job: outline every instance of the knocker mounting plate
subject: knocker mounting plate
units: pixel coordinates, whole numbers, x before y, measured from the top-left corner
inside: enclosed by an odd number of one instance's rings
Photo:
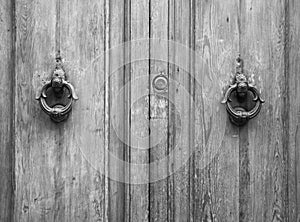
[[[41,108],[45,113],[49,115],[52,120],[57,123],[61,122],[67,119],[72,109],[73,100],[77,100],[78,98],[72,85],[66,78],[66,74],[62,66],[62,61],[59,56],[56,60],[57,64],[55,69],[52,74],[51,80],[48,80],[44,85],[36,98],[40,103]],[[50,96],[49,95],[53,96],[54,104],[49,105],[49,101],[47,101]],[[63,98],[66,93],[68,94],[67,99]]]
[[[222,103],[226,105],[226,109],[229,115],[231,122],[236,125],[240,126],[244,125],[251,119],[255,117],[260,113],[261,107],[264,102],[255,86],[250,83],[249,82],[243,70],[243,60],[239,57],[237,60],[237,70],[235,78],[233,84],[231,84],[226,92]]]
[[[152,83],[155,90],[158,92],[162,93],[167,91],[168,89],[168,79],[166,75],[162,72],[154,78]]]

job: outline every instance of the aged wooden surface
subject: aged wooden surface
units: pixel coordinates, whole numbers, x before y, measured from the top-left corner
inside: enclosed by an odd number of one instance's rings
[[[37,4],[31,1],[16,1],[16,35],[15,94],[15,165],[16,189],[15,187],[14,221],[31,221],[50,220],[61,217],[60,203],[62,195],[63,184],[61,179],[61,167],[64,163],[62,156],[62,141],[65,139],[59,134],[64,132],[58,128],[48,120],[45,123],[45,116],[40,112],[40,108],[34,99],[37,87],[42,83],[42,78],[47,76],[48,72],[53,66],[52,62],[55,51],[56,6],[54,2],[44,1]]]
[[[105,177],[99,172],[105,168],[104,149],[98,149],[105,145],[104,124],[105,117],[104,94],[99,87],[104,81],[104,75],[98,75],[104,67],[104,61],[92,67],[88,67],[91,62],[104,48],[105,43],[104,14],[104,1],[91,1],[89,5],[79,1],[45,1],[41,2],[25,1],[16,1],[17,32],[16,79],[17,84],[16,92],[16,193],[14,217],[16,221],[93,221],[106,219],[107,204],[104,200],[108,190]],[[48,117],[41,110],[38,104],[33,100],[36,90],[49,75],[53,68],[55,55],[60,50],[65,63],[65,67],[70,80],[74,85],[81,99],[74,105],[83,112],[73,112],[68,122],[57,125],[51,122]],[[72,120],[77,119],[76,123]]]
[[[300,3],[296,0],[216,0],[210,1],[188,0],[90,0],[86,1],[76,0],[36,1],[26,0],[0,1],[0,32],[1,108],[0,115],[2,126],[0,137],[0,221],[300,221],[299,113],[300,109],[300,56]],[[220,103],[225,89],[235,68],[235,59],[239,53],[245,61],[245,69],[257,85],[266,101],[260,114],[241,129],[229,123],[225,109]],[[49,76],[55,65],[55,56],[59,53],[63,57],[65,69],[80,98],[75,104],[71,115],[67,122],[55,125],[41,110],[35,96],[38,90]],[[157,91],[152,80],[162,71],[170,82],[166,91]]]
[[[285,106],[287,106],[286,115],[288,115],[288,119],[286,121],[289,127],[289,131],[286,131],[284,136],[287,141],[286,147],[287,151],[286,153],[288,161],[286,164],[285,179],[288,181],[287,188],[288,193],[285,200],[287,202],[285,214],[290,221],[299,221],[300,219],[300,177],[299,175],[300,171],[300,165],[299,161],[300,157],[299,145],[300,147],[299,136],[299,117],[300,103],[299,93],[300,81],[299,77],[300,65],[299,61],[300,57],[299,51],[300,43],[300,29],[299,25],[300,17],[300,1],[289,1],[289,5],[286,5],[285,12],[285,34],[286,32],[285,45],[286,48],[285,53],[285,81],[287,86],[285,95],[289,97],[285,102]]]
[[[228,220],[233,221],[237,220],[237,207],[238,167],[237,130],[229,124],[224,128],[228,117],[218,118],[221,113],[217,112],[218,106],[218,91],[221,91],[214,83],[216,76],[221,80],[222,85],[227,84],[228,73],[234,70],[234,64],[232,60],[236,56],[238,39],[236,22],[238,9],[235,1],[226,1],[224,5],[222,0],[212,2],[196,2],[196,20],[195,49],[206,62],[206,66],[202,66],[198,67],[196,62],[196,80],[201,83],[195,82],[195,118],[196,122],[194,143],[196,148],[192,178],[193,178],[192,184],[195,195],[193,195],[193,216],[194,220],[221,220],[225,216]],[[226,129],[226,133],[221,144],[210,144],[214,141],[221,141]],[[221,137],[214,138],[219,132]]]
[[[0,221],[10,221],[13,215],[13,203],[14,169],[14,139],[13,130],[14,118],[13,114],[14,96],[13,88],[14,76],[14,35],[13,37],[14,29],[13,21],[14,13],[14,5],[11,1],[0,0],[0,22],[1,26],[0,37],[0,71],[1,75],[0,82],[0,89],[1,95],[0,102],[1,106],[0,115],[1,124],[0,137],[0,205]]]
[[[190,216],[190,182],[189,167],[190,165],[187,160],[190,156],[190,149],[193,133],[190,129],[191,125],[190,123],[192,110],[191,102],[193,98],[190,87],[191,76],[188,74],[194,71],[192,68],[193,56],[186,50],[182,52],[170,42],[169,47],[170,66],[169,64],[169,79],[171,80],[169,86],[169,98],[170,102],[169,109],[169,153],[176,150],[175,156],[169,158],[169,172],[176,172],[169,178],[169,186],[168,199],[170,203],[170,206],[168,210],[168,217],[169,221],[187,221]],[[187,49],[193,47],[193,36],[194,30],[192,18],[195,15],[193,9],[191,8],[194,1],[181,1],[170,1],[169,20],[169,42],[176,41]]]
[[[151,183],[149,189],[149,205],[149,219],[152,221],[168,221],[168,179],[160,180],[157,178],[167,172],[168,166],[168,162],[165,158],[168,152],[168,105],[169,107],[167,92],[156,92],[155,84],[153,82],[153,78],[161,73],[167,76],[168,74],[168,44],[157,44],[155,40],[150,41],[150,80],[149,84],[150,88],[150,108],[149,112],[150,120],[150,135],[149,152],[150,172],[149,179]],[[149,37],[152,39],[161,39],[165,40],[168,39],[168,8],[169,0],[151,0],[150,3],[150,33]],[[157,57],[158,53],[164,59],[161,61],[157,61]]]
[[[110,124],[108,149],[110,154],[111,153],[117,157],[125,161],[124,155],[126,154],[125,148],[126,146],[117,136],[125,137],[127,132],[126,123],[126,116],[128,116],[128,111],[125,110],[125,93],[116,102],[113,98],[121,92],[125,81],[124,69],[121,65],[125,59],[124,57],[126,52],[124,47],[120,47],[121,49],[117,55],[113,57],[113,53],[109,53],[109,58],[107,62],[109,66],[109,70],[107,70],[106,74],[109,79],[109,91],[105,90],[110,94],[109,98],[110,106],[111,107],[112,103],[117,102],[119,107],[118,112],[114,112],[111,108],[109,110],[109,114],[110,118],[115,118],[115,121],[119,123],[119,125]],[[110,14],[107,16],[109,23],[108,35],[109,43],[108,48],[112,48],[122,44],[127,37],[123,34],[127,31],[128,27],[124,26],[125,12],[125,2],[122,0],[116,0],[112,1],[108,1]],[[108,212],[108,219],[111,221],[121,221],[126,218],[125,203],[127,203],[128,197],[125,183],[111,179],[109,182],[109,192],[108,201],[109,205]],[[108,158],[109,163],[108,167],[109,175],[116,175],[123,180],[128,176],[128,168],[127,171],[123,162],[117,163]],[[121,69],[114,70],[119,67]]]
[[[193,212],[192,216],[195,221],[223,221],[225,217],[227,221],[238,221],[238,190],[239,180],[238,146],[239,142],[238,137],[238,129],[229,123],[218,102],[222,99],[222,91],[218,84],[222,87],[228,83],[230,73],[235,72],[235,65],[234,60],[238,53],[238,45],[239,39],[237,23],[239,18],[239,1],[196,1],[195,38],[195,51],[200,54],[205,63],[204,65],[198,65],[199,61],[195,61],[195,76],[197,81],[194,83],[195,99],[195,128],[194,143],[196,146],[195,157],[193,163],[193,168],[194,172],[190,172],[192,180],[191,185],[193,187],[192,196]]]
[[[130,40],[132,41],[130,44],[130,57],[132,61],[130,65],[130,125],[130,150],[129,162],[133,164],[130,168],[130,172],[129,205],[129,214],[127,220],[130,221],[147,221],[149,218],[149,185],[147,182],[149,179],[149,169],[147,164],[149,161],[149,154],[146,148],[150,145],[149,132],[149,118],[146,117],[149,112],[149,88],[148,76],[149,70],[149,45],[148,41],[136,41],[140,39],[147,39],[149,36],[149,1],[145,0],[131,0],[130,21]],[[147,183],[143,183],[139,184],[139,179]],[[145,164],[140,167],[136,167],[140,164]],[[144,149],[139,149],[140,146]]]
[[[106,157],[106,153],[108,145],[108,132],[107,128],[108,118],[107,94],[104,89],[108,83],[106,73],[108,68],[106,55],[102,56],[103,51],[108,47],[108,20],[106,8],[109,8],[106,1],[92,0],[87,4],[81,1],[57,1],[57,5],[59,16],[57,20],[59,33],[57,41],[63,58],[65,58],[65,63],[69,73],[70,81],[74,84],[77,91],[80,96],[80,100],[75,105],[81,112],[73,112],[71,118],[79,121],[71,121],[64,124],[63,136],[65,139],[64,147],[73,147],[64,151],[65,165],[62,174],[66,176],[62,178],[65,187],[64,192],[64,197],[59,208],[66,221],[100,221],[107,220],[108,199],[108,182],[104,175],[108,169],[108,161]]]
[[[289,36],[289,8],[288,1],[244,1],[241,7],[241,12],[242,16],[240,32],[241,44],[241,53],[245,60],[246,69],[252,74],[257,85],[264,90],[263,95],[267,102],[262,112],[255,121],[251,121],[248,125],[240,131],[240,204],[242,204],[242,208],[240,208],[240,221],[288,221],[296,221],[295,215],[289,214],[289,186],[290,182],[289,167],[290,158],[294,156],[293,149],[289,140],[289,135],[295,131],[295,129],[291,130],[297,122],[290,122],[290,111],[297,109],[289,101],[291,94],[294,94],[289,85],[289,76],[295,75],[289,68],[290,47]]]

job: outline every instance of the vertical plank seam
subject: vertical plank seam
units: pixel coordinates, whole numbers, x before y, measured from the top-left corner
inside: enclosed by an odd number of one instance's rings
[[[175,34],[175,13],[176,1],[172,1],[173,4],[170,4],[170,0],[168,2],[168,40],[172,41],[172,49],[170,49],[170,44],[168,47],[168,58],[170,61],[171,55],[173,58],[173,62],[174,60],[175,53],[174,49],[176,48],[175,37],[174,32]],[[168,199],[167,199],[169,203],[169,212],[167,217],[169,221],[173,221],[175,220],[174,203],[175,202],[174,197],[175,192],[174,191],[175,177],[175,173],[173,168],[174,166],[174,156],[173,159],[167,158],[169,159],[168,168],[171,164],[171,166],[168,170],[173,174],[169,176],[171,177],[168,181]],[[170,103],[170,101],[168,101],[168,109],[172,111],[170,113],[169,111],[168,124],[168,139],[169,143],[168,145],[169,147],[171,143],[172,145],[172,149],[174,149],[174,136],[173,134],[170,138],[170,132],[174,134],[174,130],[175,118],[172,113],[174,108],[171,108]],[[172,64],[168,64],[168,72],[174,72],[173,76],[175,72],[175,64],[171,63]],[[170,88],[168,85],[168,97],[169,99],[171,95],[172,96],[173,89],[171,93],[170,92]],[[170,124],[170,119],[172,120],[173,124]],[[171,74],[168,74],[169,79],[170,78]],[[172,14],[170,10],[172,6]],[[174,196],[171,199],[170,196]],[[173,39],[172,40],[172,35],[173,35]],[[170,128],[172,128],[171,132]],[[169,52],[172,51],[172,53]]]
[[[173,55],[173,61],[176,62],[176,39],[176,18],[176,2],[175,0],[172,6],[173,6],[173,13],[172,17],[173,21],[172,25],[173,25],[172,29],[173,33],[173,39],[172,41],[174,42],[175,46],[172,51]],[[172,208],[172,221],[176,220],[175,219],[175,197],[174,199],[175,193],[175,174],[174,169],[175,161],[174,163],[175,157],[173,157],[172,164],[173,169],[172,170],[173,175],[172,178],[172,191],[171,191],[173,196],[172,201],[173,199]],[[176,65],[177,64],[172,64],[173,70],[171,71],[175,72],[173,74],[175,79]],[[172,124],[173,130],[172,128],[172,132],[173,134],[175,130],[173,129],[175,128],[174,124]],[[172,143],[174,146],[174,135],[172,135]],[[171,116],[174,118],[174,119],[173,123],[175,121],[175,116]],[[173,98],[175,101],[175,95],[172,96],[174,96]],[[173,149],[175,148],[173,147],[172,147]],[[175,92],[174,90],[173,92]]]
[[[171,214],[171,218],[170,219],[174,221],[175,219],[175,202],[174,198],[175,194],[175,181],[174,162],[175,158],[174,156],[171,163],[172,168],[171,170],[172,174],[173,174],[171,178],[172,182],[171,193],[172,197]],[[172,14],[171,19],[173,19],[172,24],[171,22],[172,28],[172,33],[173,37],[172,41],[176,44],[176,34],[175,36],[176,30],[175,31],[176,25],[176,1],[174,1],[172,7]],[[171,55],[173,58],[172,57],[173,62],[176,62],[175,60],[176,46],[173,46]],[[172,149],[174,149],[174,132],[175,130],[174,123],[172,125],[172,132],[173,134],[171,138],[172,138]],[[175,64],[174,63],[170,66],[172,66],[173,77],[175,78],[175,74],[176,70]],[[175,122],[175,116],[172,115],[171,118],[173,118],[171,122]],[[172,90],[171,95],[172,97],[172,93],[176,92],[174,91],[176,90],[174,86],[173,87],[174,89]],[[172,99],[176,100],[175,99],[175,95],[174,94]],[[173,108],[173,112],[174,110],[176,108]]]
[[[170,156],[168,156],[168,168],[169,178],[167,182],[168,186],[167,187],[167,199],[168,207],[167,220],[170,221],[174,221],[174,199],[169,197],[174,194],[174,191],[171,189],[174,188],[174,173],[171,164],[173,160],[170,160]],[[170,48],[170,44],[168,44],[168,61],[170,60],[171,56],[175,56],[171,54],[171,50],[175,49],[174,48],[174,39],[172,39],[172,33],[173,29],[171,29],[172,24],[174,27],[174,18],[170,8],[175,6],[175,1],[170,0],[168,2],[168,41],[172,41],[172,44],[173,48]],[[172,109],[170,105],[170,100],[168,100],[168,121],[167,140],[168,144],[166,145],[168,146],[167,151],[170,152],[170,146],[174,146],[174,140],[171,134],[174,130],[174,125],[169,122],[175,122],[173,121],[172,120],[173,116],[172,115]],[[172,78],[172,77],[170,73],[175,70],[174,69],[174,64],[168,62],[168,79]],[[170,91],[173,88],[170,88],[170,84],[168,84],[168,98],[170,98],[172,94]],[[171,1],[172,1],[173,4],[171,4]]]
[[[55,133],[55,140],[56,142],[56,137],[58,137],[58,142],[57,147],[58,151],[55,156],[55,160],[58,166],[57,177],[59,177],[54,180],[60,180],[62,176],[62,172],[63,168],[62,164],[63,164],[61,160],[62,160],[63,151],[64,149],[68,149],[65,145],[64,147],[65,129],[64,131],[65,125],[63,124],[58,126],[58,132]],[[55,60],[61,56],[60,52],[61,46],[61,0],[56,0],[55,5],[56,3],[56,9],[55,40]],[[62,200],[55,195],[54,201],[55,203],[55,207],[59,208],[55,210],[54,216],[54,220],[56,220],[56,218],[59,218],[60,212],[59,213],[60,205],[62,205]],[[54,184],[55,189],[59,189],[58,188],[60,181],[55,181]],[[65,187],[62,188],[64,189],[63,193],[65,193]]]
[[[191,47],[193,55],[192,57],[191,66],[191,72],[192,74],[190,80],[190,90],[191,96],[189,104],[190,102],[189,108],[190,106],[190,116],[189,120],[192,125],[194,122],[195,117],[194,106],[193,108],[195,101],[195,80],[196,72],[195,74],[196,66],[195,56],[196,54],[196,40],[195,42],[196,36],[195,29],[197,28],[195,27],[196,21],[196,5],[195,0],[191,0],[191,14],[192,12],[191,19]],[[190,188],[189,191],[189,217],[190,215],[189,221],[194,221],[194,203],[193,205],[194,200],[193,196],[194,190],[194,178],[190,176],[193,175],[194,177],[195,171],[195,162],[194,164],[195,156],[195,152],[192,154],[190,154],[190,161],[189,167],[190,171],[189,176],[189,184]],[[189,130],[190,140],[190,149],[189,153],[191,151],[191,146],[194,146],[195,146],[194,137],[195,134],[194,129],[196,128],[190,126]],[[192,149],[194,151],[194,147]]]
[[[131,76],[130,74],[131,66],[130,62],[126,62],[126,56],[129,56],[128,61],[130,61],[131,55],[130,46],[131,46],[130,42],[131,36],[131,0],[124,0],[124,31],[123,40],[125,48],[124,49],[124,61],[125,65],[124,67],[123,86],[126,86],[127,82],[131,83]],[[124,207],[124,215],[126,215],[125,220],[130,221],[131,215],[130,207],[131,205],[130,181],[131,173],[129,167],[125,173],[125,178],[128,175],[128,180],[126,179],[123,181],[128,181],[128,185],[124,190],[126,192],[124,196],[125,197],[123,201]],[[124,143],[124,150],[123,157],[125,162],[130,162],[130,158],[131,130],[131,118],[128,118],[128,124],[127,122],[127,118],[124,118],[124,126],[129,128],[124,130],[124,139],[125,137],[128,144]],[[129,116],[130,108],[127,104],[131,104],[131,87],[127,87],[126,92],[124,95],[124,100],[128,102],[125,104],[124,110],[125,116]],[[126,74],[128,75],[126,78]]]
[[[150,167],[151,161],[151,90],[150,92],[151,86],[151,41],[151,27],[152,21],[151,16],[152,18],[151,12],[152,14],[151,5],[152,1],[150,0],[149,1],[148,5],[149,11],[149,20],[148,18],[149,23],[148,25],[149,33],[148,38],[149,38],[148,42],[149,46],[148,50],[148,97],[149,101],[148,106],[148,133],[149,137],[148,144],[149,149],[148,150],[148,167],[149,165],[148,172],[148,221],[151,221],[151,211],[150,213],[151,207],[151,188],[150,184],[151,176],[151,171]]]
[[[110,62],[109,58],[110,36],[110,22],[109,24],[110,18],[110,2],[109,0],[105,0],[104,7],[105,28],[104,43],[104,50],[105,54],[104,59],[104,73],[105,83],[104,98],[105,96],[104,105],[104,112],[105,116],[104,120],[105,126],[104,133],[105,137],[104,142],[105,151],[104,160],[104,170],[105,174],[109,173],[109,160],[108,156],[109,150],[109,135],[110,127],[109,120],[110,122],[109,114],[110,110],[109,103],[110,95],[109,91],[110,87],[109,80],[109,62]],[[105,205],[104,214],[104,221],[108,221],[109,205],[109,174],[104,177],[105,184],[104,187],[105,194],[104,195],[104,207]]]
[[[60,29],[61,15],[60,10],[61,12],[61,2],[60,0],[56,0],[56,19],[55,36],[55,47],[57,55],[58,56],[59,56],[61,47],[61,34]]]
[[[242,13],[242,7],[241,7],[243,3],[244,0],[239,0],[238,5],[238,10],[239,10],[237,19],[239,20],[237,20],[238,26],[238,42],[239,40],[238,49],[238,53],[241,53],[242,45],[242,40],[241,36],[242,30],[242,26],[241,22],[242,23],[241,19]]]
[[[245,175],[245,173],[243,169],[240,168],[243,166],[244,159],[242,151],[244,150],[241,143],[241,138],[243,133],[241,131],[239,127],[238,130],[238,153],[239,151],[238,159],[239,157],[238,164],[238,179],[239,183],[238,188],[239,193],[238,196],[238,215],[239,221],[244,221],[244,217],[248,217],[246,215],[241,218],[241,215],[244,215],[244,209],[245,203],[244,198],[245,200],[244,192],[245,186],[243,180],[243,175]],[[238,16],[237,14],[238,22],[238,42],[239,40],[238,48],[238,52],[236,56],[242,55],[240,56],[245,56],[242,52],[243,49],[242,44],[243,39],[242,36],[242,14],[243,16],[242,8],[244,1],[245,0],[239,0],[238,9]],[[245,151],[248,152],[248,146]],[[247,167],[249,171],[249,165]]]
[[[12,187],[10,205],[10,213],[9,217],[10,221],[14,220],[15,197],[16,185],[15,154],[16,149],[15,148],[15,138],[16,132],[15,117],[16,97],[15,99],[16,93],[16,0],[12,0],[11,3],[11,45],[11,65],[10,69],[11,73],[11,101],[10,108],[11,112],[10,127],[10,145],[11,149],[10,154],[9,160],[10,158],[11,167],[10,172],[11,170],[11,185]]]
[[[283,218],[286,217],[288,222],[289,220],[289,165],[289,151],[290,146],[289,131],[290,127],[289,123],[290,119],[290,94],[289,79],[290,75],[289,60],[290,57],[289,52],[290,47],[289,43],[290,27],[289,28],[290,21],[289,0],[284,0],[284,14],[285,12],[284,29],[284,80],[285,78],[284,97],[283,126],[283,131],[284,129],[283,136],[283,155],[285,167],[284,179],[283,182],[284,182],[283,186],[285,189],[283,194],[284,196],[284,213]]]
[[[170,52],[169,47],[170,47],[169,43],[170,39],[170,0],[168,0],[168,11],[167,20],[168,18],[167,25],[167,34],[168,44],[167,48],[168,52],[167,59],[168,57],[167,70],[167,77],[169,81],[170,79],[170,62],[169,64],[170,56]],[[167,124],[167,153],[171,152],[170,151],[170,108],[170,88],[168,83],[167,89],[168,89],[167,94],[168,98],[167,105],[168,109],[167,113],[168,117]],[[170,199],[169,192],[171,176],[170,178],[169,176],[165,179],[167,179],[167,187],[166,185],[167,193],[167,221],[170,221]],[[170,166],[170,159],[168,154],[167,163],[167,171],[169,175],[170,169],[169,164]]]
[[[170,156],[168,155],[167,166],[167,171],[169,175],[167,178],[167,204],[168,202],[167,211],[167,220],[169,221],[174,221],[174,212],[172,210],[172,205],[170,195],[171,183],[171,181],[173,186],[174,184],[174,180],[172,176],[171,177],[170,172],[174,173],[170,167]],[[171,71],[170,66],[172,66],[169,61],[170,61],[170,46],[169,42],[172,40],[170,35],[171,33],[170,27],[171,25],[171,16],[170,7],[172,6],[171,1],[172,0],[168,0],[168,19],[167,32],[168,44],[167,51],[168,49],[168,54],[167,58],[168,58],[167,70],[167,74],[169,82],[171,77],[170,73]],[[168,108],[167,137],[167,151],[169,155],[171,150],[170,147],[172,143],[173,145],[173,141],[169,141],[173,138],[171,136],[170,138],[170,133],[174,131],[172,130],[171,132],[170,127],[173,127],[171,126],[170,121],[172,117],[171,111],[170,113],[171,108],[170,97],[170,84],[168,84]],[[172,1],[174,6],[176,1]],[[173,212],[173,216],[172,213],[172,211]],[[171,219],[172,216],[172,220]]]
[[[191,213],[193,210],[191,206],[191,197],[194,185],[192,180],[191,175],[194,175],[194,167],[193,169],[194,161],[194,153],[190,152],[194,150],[194,131],[192,127],[194,123],[194,113],[192,105],[195,104],[191,101],[194,101],[194,92],[192,92],[194,89],[193,85],[194,86],[193,82],[195,78],[195,71],[195,53],[196,49],[195,47],[196,43],[195,38],[195,31],[194,33],[195,27],[196,11],[195,0],[190,0],[190,32],[189,30],[190,36],[190,47],[191,53],[189,63],[190,70],[189,89],[190,96],[189,105],[189,156],[190,158],[188,162],[188,168],[191,172],[188,174],[189,186],[188,190],[189,198],[188,196],[189,210],[189,221],[191,221],[190,215],[194,215],[193,212]]]

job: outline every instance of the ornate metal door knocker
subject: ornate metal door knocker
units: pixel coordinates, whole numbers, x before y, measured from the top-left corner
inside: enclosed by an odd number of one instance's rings
[[[249,82],[243,71],[243,60],[239,57],[237,60],[237,69],[235,77],[233,84],[229,86],[228,90],[226,91],[225,96],[222,103],[226,105],[226,109],[229,115],[229,117],[232,123],[238,126],[244,125],[251,119],[257,116],[261,109],[261,107],[264,101],[260,96],[259,91],[251,84]]]
[[[51,80],[47,81],[41,90],[36,98],[40,103],[41,108],[45,113],[49,115],[52,120],[57,123],[61,122],[67,119],[71,111],[72,107],[73,100],[79,100],[76,94],[73,86],[67,81],[66,74],[63,68],[62,64],[62,60],[60,56],[56,58],[56,67],[52,75]]]

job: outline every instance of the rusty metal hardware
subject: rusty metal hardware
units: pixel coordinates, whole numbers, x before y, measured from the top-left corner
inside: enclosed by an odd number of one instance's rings
[[[44,85],[36,98],[40,103],[41,108],[45,113],[49,115],[52,120],[57,123],[61,122],[67,119],[72,109],[73,100],[79,100],[72,85],[68,80],[67,82],[66,74],[63,68],[62,63],[61,57],[56,57],[56,67],[52,75],[51,80],[48,80]],[[68,93],[66,105],[62,102],[57,102],[53,105],[49,105],[47,101],[49,89],[52,91],[52,95],[55,100],[63,100],[63,96]]]
[[[249,82],[243,71],[243,60],[239,57],[237,60],[237,69],[235,77],[233,84],[229,86],[228,90],[226,92],[222,103],[226,105],[226,109],[229,115],[229,117],[232,123],[238,126],[244,125],[251,119],[258,115],[264,102],[264,101],[261,97],[259,92],[255,86],[249,83]]]

